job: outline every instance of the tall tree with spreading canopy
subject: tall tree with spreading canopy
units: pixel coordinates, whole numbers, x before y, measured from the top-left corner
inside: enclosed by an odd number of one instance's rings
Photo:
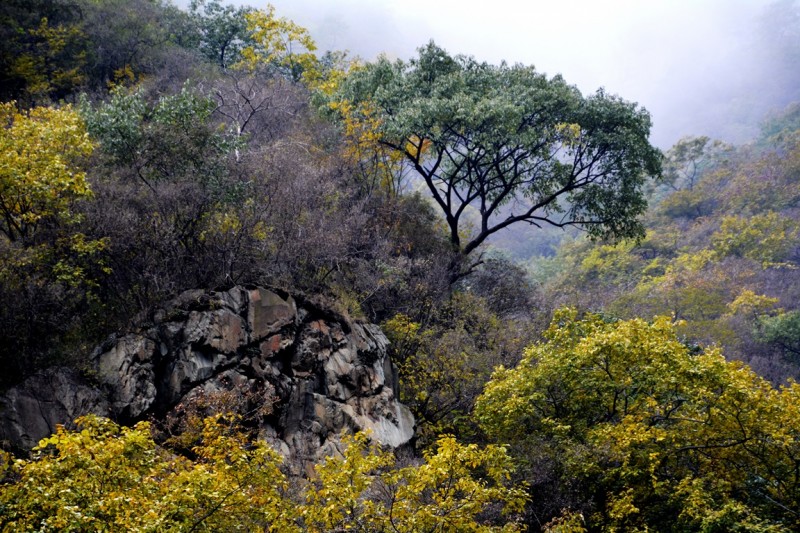
[[[592,236],[616,238],[641,237],[644,231],[637,218],[647,207],[642,192],[645,175],[660,174],[661,153],[649,144],[650,116],[645,110],[601,90],[586,98],[559,76],[548,78],[527,65],[489,65],[464,56],[451,56],[432,42],[419,50],[419,57],[408,62],[390,62],[386,57],[351,72],[334,96],[334,104],[347,102],[352,113],[363,113],[365,119],[378,119],[379,142],[402,154],[423,180],[446,219],[455,256],[453,280],[470,269],[463,261],[493,234],[513,224],[526,223],[535,226],[583,226]],[[474,230],[467,232],[469,223],[477,217]]]

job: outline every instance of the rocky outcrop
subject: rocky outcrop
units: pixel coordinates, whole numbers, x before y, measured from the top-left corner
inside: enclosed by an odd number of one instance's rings
[[[16,451],[30,450],[41,439],[53,433],[57,425],[61,424],[70,427],[78,416],[90,413],[107,415],[109,406],[107,400],[99,389],[86,383],[77,371],[65,368],[51,368],[32,376],[20,385],[9,390],[0,397],[0,447]]]
[[[1,438],[20,448],[28,448],[60,423],[67,423],[79,415],[89,412],[106,415],[126,424],[149,417],[162,418],[197,395],[223,391],[249,391],[248,404],[270,402],[272,407],[256,420],[260,433],[299,466],[330,454],[343,430],[370,430],[373,440],[398,448],[412,439],[414,422],[410,411],[397,400],[396,372],[387,356],[388,341],[378,326],[345,319],[307,301],[299,302],[290,295],[255,287],[237,287],[223,292],[188,291],[153,313],[150,322],[135,332],[111,338],[94,352],[90,372],[92,385],[73,372],[50,370],[26,381],[0,398]]]

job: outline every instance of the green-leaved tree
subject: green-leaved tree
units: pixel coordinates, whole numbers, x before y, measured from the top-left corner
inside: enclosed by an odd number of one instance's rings
[[[583,227],[594,237],[626,238],[643,236],[643,228],[637,218],[647,207],[642,192],[645,175],[659,175],[662,155],[649,143],[650,117],[644,109],[601,90],[587,98],[557,75],[550,79],[530,66],[482,63],[465,56],[452,57],[432,42],[420,49],[419,57],[408,62],[391,62],[385,58],[352,71],[334,95],[333,109],[346,107],[350,113],[376,123],[378,142],[398,152],[424,182],[445,217],[456,258],[453,264],[453,282],[470,269],[464,260],[495,233],[513,224],[526,223],[534,226]]]

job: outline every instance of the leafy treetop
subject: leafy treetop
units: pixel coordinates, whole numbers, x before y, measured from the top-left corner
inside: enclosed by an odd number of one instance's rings
[[[594,314],[579,320],[574,310],[559,311],[546,334],[547,342],[530,347],[517,369],[498,368],[477,404],[476,416],[491,437],[529,451],[526,460],[534,463],[547,453],[562,466],[566,483],[582,483],[583,497],[594,512],[588,518],[590,527],[606,530],[707,531],[796,531],[800,498],[797,471],[800,449],[799,385],[793,383],[778,390],[741,363],[727,362],[716,348],[698,354],[678,340],[673,322],[662,316],[649,323],[640,319],[613,322]]]
[[[250,36],[251,43],[242,50],[242,66],[253,69],[260,65],[268,65],[276,69],[281,74],[294,81],[299,81],[317,68],[318,60],[314,52],[317,46],[307,30],[287,18],[275,16],[275,7],[268,5],[266,10],[255,10],[244,14]]]
[[[12,242],[19,241],[25,243],[32,238],[38,226],[44,219],[71,217],[70,207],[75,200],[91,196],[91,191],[85,173],[75,164],[79,158],[88,156],[94,148],[83,122],[78,113],[68,106],[62,108],[38,107],[21,114],[15,108],[14,103],[0,104],[0,198],[0,232]]]
[[[647,142],[651,123],[647,111],[601,90],[586,98],[559,76],[549,79],[526,65],[489,65],[464,56],[452,57],[432,42],[419,50],[419,57],[407,63],[383,58],[352,71],[333,98],[348,103],[351,110],[362,111],[366,120],[379,119],[379,142],[402,154],[423,180],[447,220],[452,247],[463,257],[471,253],[491,235],[514,223],[526,223],[539,227],[543,225],[585,227],[593,237],[642,237],[643,229],[636,217],[644,212],[646,205],[642,191],[645,175],[659,175],[662,155]],[[477,212],[479,223],[470,236],[464,238],[465,223],[471,211]]]

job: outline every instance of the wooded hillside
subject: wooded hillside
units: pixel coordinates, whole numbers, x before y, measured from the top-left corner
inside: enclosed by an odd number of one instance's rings
[[[212,316],[223,307],[208,295],[274,292],[293,318],[279,331],[288,336],[299,316],[292,294],[325,319],[296,329],[318,336],[295,351],[315,363],[283,361],[294,339],[254,337],[235,347],[237,368],[253,364],[250,355],[273,359],[263,367],[310,396],[362,387],[353,375],[315,375],[334,351],[333,322],[345,337],[352,321],[378,324],[390,341],[391,362],[371,370],[391,384],[365,388],[407,405],[416,422],[411,443],[398,450],[382,448],[363,433],[343,437],[327,459],[297,475],[259,433],[264,419],[280,420],[290,403],[267,392],[231,388],[181,402],[179,382],[173,399],[114,421],[89,415],[45,438],[29,455],[0,452],[0,526],[1,530],[260,531],[793,531],[800,528],[800,417],[795,380],[800,373],[800,102],[764,117],[759,137],[738,146],[689,133],[669,150],[657,150],[649,140],[652,118],[643,106],[602,90],[585,95],[568,81],[524,65],[490,64],[424,42],[412,59],[363,61],[342,51],[319,51],[309,31],[275,11],[195,0],[184,11],[165,0],[5,0],[0,12],[0,392],[12,391],[27,378],[64,372],[106,389],[94,361],[120,339],[153,336],[151,355],[184,346],[183,358],[219,356],[217,344],[158,336],[199,310]],[[799,44],[781,39],[782,57],[796,56]],[[164,303],[202,294],[178,307]],[[318,423],[313,432],[334,441]],[[780,13],[799,13],[792,1]]]

